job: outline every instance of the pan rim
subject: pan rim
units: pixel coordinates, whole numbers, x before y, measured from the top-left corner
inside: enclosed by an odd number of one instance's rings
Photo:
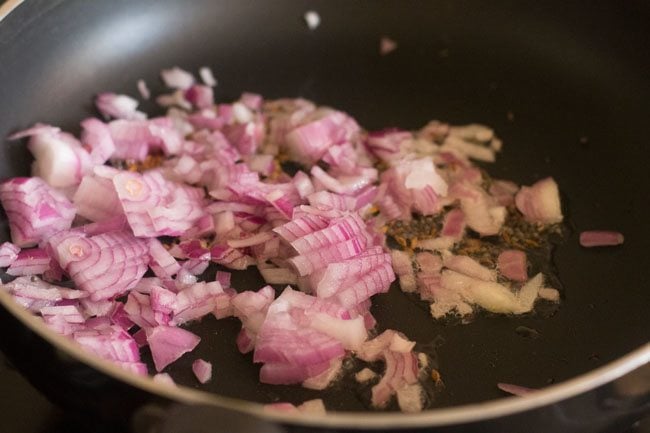
[[[429,410],[417,414],[362,412],[329,412],[324,415],[304,414],[289,414],[265,410],[263,404],[228,397],[193,389],[182,385],[172,386],[156,382],[149,376],[140,376],[129,372],[110,362],[83,350],[78,344],[50,329],[39,319],[14,301],[8,293],[0,289],[0,305],[38,336],[75,359],[119,381],[155,395],[162,396],[179,403],[210,406],[258,417],[263,420],[312,427],[371,429],[434,427],[475,422],[511,415],[547,406],[592,390],[650,363],[650,342],[605,365],[573,378],[547,387],[526,397],[510,397],[478,403]],[[0,23],[21,4],[25,0],[7,0],[0,4]]]
[[[224,396],[194,389],[181,385],[171,386],[154,381],[151,376],[141,376],[131,373],[112,363],[85,351],[73,341],[48,328],[42,321],[13,300],[8,292],[0,290],[0,305],[37,335],[65,353],[104,374],[141,390],[167,398],[174,402],[193,405],[211,406],[257,417],[264,420],[304,426],[319,427],[368,429],[429,427],[468,423],[506,416],[547,406],[592,390],[650,363],[650,342],[605,365],[573,378],[550,386],[525,397],[510,397],[484,402],[430,410],[415,414],[368,412],[329,412],[324,415],[304,414],[289,414],[265,410],[263,404]]]
[[[1,3],[0,4],[0,21],[1,21],[8,15],[18,6],[22,3],[23,3],[24,0],[6,0],[5,2]]]

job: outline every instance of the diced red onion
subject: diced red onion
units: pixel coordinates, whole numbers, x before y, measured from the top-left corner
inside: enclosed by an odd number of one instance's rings
[[[30,178],[14,178],[0,184],[0,199],[7,215],[9,222],[13,243],[20,247],[32,246],[53,233],[70,228],[73,219],[75,215],[75,210],[73,206],[62,193],[52,188],[41,179],[36,177]]]
[[[297,365],[285,363],[265,363],[260,370],[260,382],[263,383],[280,385],[285,384],[295,384],[303,382],[311,377],[321,374],[329,368],[330,364],[328,361],[319,363],[304,365]]]
[[[340,374],[342,369],[342,359],[337,359],[332,361],[329,368],[323,372],[316,376],[309,378],[302,383],[302,386],[309,389],[320,390],[326,389]]]
[[[101,176],[85,175],[82,180],[73,197],[73,202],[77,210],[77,214],[92,221],[101,221],[123,215],[122,207],[111,180],[100,177]]]
[[[8,275],[17,276],[26,276],[42,274],[50,268],[50,264],[51,258],[45,250],[38,248],[31,249],[24,249],[19,252],[16,258],[6,271]]]
[[[18,257],[18,253],[20,252],[20,248],[10,242],[5,242],[0,245],[0,267],[7,267],[11,265]]]
[[[514,198],[519,189],[519,186],[513,182],[501,180],[494,180],[491,185],[489,191],[490,195],[494,197],[500,205],[504,206],[508,206],[514,203]]]
[[[178,359],[184,354],[193,350],[200,343],[200,338],[194,334],[181,328],[165,326],[157,326],[147,331],[147,339],[152,355],[156,371],[160,372],[170,364]]]
[[[133,291],[129,293],[126,303],[124,305],[124,312],[128,320],[139,326],[141,328],[146,330],[161,325],[168,325],[170,321],[169,314],[153,309],[150,296]]]
[[[528,280],[526,252],[515,250],[505,250],[499,254],[497,261],[497,265],[500,273],[505,277],[511,280],[522,282]]]
[[[185,98],[192,104],[199,109],[211,108],[214,104],[214,99],[212,87],[205,85],[197,85],[193,85],[185,91]]]
[[[333,111],[318,113],[321,117],[296,128],[287,134],[285,138],[289,151],[294,159],[305,164],[310,164],[318,161],[329,147],[348,141],[359,131],[359,127],[354,120],[342,112]]]
[[[125,362],[140,362],[140,358],[139,349],[134,339],[126,331],[116,325],[100,330],[75,331],[71,337],[85,349],[105,359],[109,360]]]
[[[450,237],[455,240],[459,240],[463,237],[465,230],[465,218],[463,212],[459,209],[454,209],[445,214],[445,215],[440,235]]]
[[[217,280],[209,283],[201,282],[194,284],[189,287],[178,292],[173,310],[173,316],[171,324],[181,324],[187,321],[197,319],[213,311],[217,308],[220,299],[229,303],[230,296],[223,289]]]
[[[191,228],[195,222],[204,216],[204,212],[202,208],[203,191],[166,181],[159,173],[148,172],[142,175],[124,172],[117,175],[112,180],[130,226],[136,236],[151,237],[164,235],[173,236],[178,236]]]
[[[175,275],[179,271],[181,266],[179,264],[163,245],[156,238],[148,240],[150,261],[149,265],[156,275],[161,278],[169,278]]]
[[[450,190],[450,194],[459,199],[461,204],[461,210],[463,211],[467,225],[480,234],[485,236],[498,234],[505,220],[506,215],[506,211],[505,207],[497,205],[493,198],[488,195],[483,189],[477,186],[466,183],[455,183]]]
[[[198,381],[202,384],[204,384],[211,380],[212,376],[212,364],[202,359],[196,359],[192,364],[192,370]]]
[[[622,233],[614,231],[595,231],[584,231],[580,233],[580,245],[584,247],[616,246],[624,243],[624,237]]]
[[[82,144],[90,149],[90,158],[94,164],[103,164],[110,159],[115,151],[115,146],[108,125],[95,118],[88,118],[81,122],[82,130],[80,140]]]
[[[46,306],[40,309],[41,315],[45,317],[48,316],[57,316],[63,319],[69,323],[78,323],[80,324],[85,322],[85,318],[77,305],[61,305],[57,306]]]
[[[124,292],[135,286],[146,271],[149,260],[146,242],[136,238],[126,232],[113,232],[87,237],[81,234],[72,232],[62,232],[49,239],[49,244],[54,258],[75,283],[78,288],[88,291],[92,300],[98,300],[107,299]]]
[[[140,119],[145,119],[146,115],[138,110],[137,112],[138,101],[126,95],[118,94],[108,92],[99,94],[96,99],[95,102],[97,108],[106,118],[127,119],[131,120]]]

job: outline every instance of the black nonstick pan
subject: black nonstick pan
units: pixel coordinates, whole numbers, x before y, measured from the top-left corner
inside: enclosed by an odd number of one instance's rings
[[[479,428],[486,432],[522,428],[532,431],[617,431],[650,411],[650,223],[650,183],[648,139],[650,103],[650,4],[643,1],[547,1],[543,2],[450,0],[412,1],[307,1],[129,0],[95,1],[29,0],[24,3],[8,2],[0,11],[0,77],[0,138],[40,120],[77,133],[78,120],[93,114],[92,97],[103,89],[136,95],[135,81],[145,78],[155,94],[163,90],[157,71],[175,65],[195,71],[201,66],[210,65],[218,79],[217,100],[229,100],[248,90],[270,97],[300,96],[350,112],[368,130],[391,126],[418,128],[434,117],[457,124],[477,122],[493,126],[506,145],[490,171],[493,175],[527,184],[551,174],[560,186],[569,230],[553,256],[563,295],[560,309],[517,317],[479,316],[467,324],[432,321],[426,308],[395,289],[372,300],[379,328],[400,329],[434,358],[445,384],[427,411],[417,415],[369,412],[363,395],[347,380],[322,393],[294,387],[259,384],[258,366],[237,351],[234,340],[240,324],[236,319],[206,320],[189,326],[204,339],[195,353],[214,362],[215,380],[200,388],[191,375],[191,357],[182,358],[167,370],[183,387],[170,391],[146,379],[135,378],[74,348],[71,343],[46,331],[0,293],[0,347],[30,381],[60,405],[143,432],[154,424],[159,431],[295,431],[363,429],[383,430]],[[298,402],[322,397],[331,413],[324,417],[294,418],[264,412],[259,404],[280,401]],[[27,175],[31,158],[23,143],[1,141],[0,178]],[[578,245],[578,231],[599,228],[620,230],[627,237],[621,247],[585,250]],[[495,385],[499,381],[546,389],[526,399],[507,398]],[[253,271],[235,275],[234,286],[241,290],[260,288],[260,277]],[[380,56],[378,47],[381,36],[389,36],[400,44],[390,55]],[[321,26],[310,31],[302,19],[307,10],[319,12]],[[535,339],[516,331],[523,327],[536,330]],[[9,237],[3,220],[2,236]]]

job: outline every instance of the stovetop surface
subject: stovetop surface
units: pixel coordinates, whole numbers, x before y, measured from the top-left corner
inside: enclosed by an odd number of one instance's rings
[[[0,352],[0,433],[93,433],[86,428],[78,425],[72,420],[70,415],[52,404],[21,375]],[[650,433],[650,417],[629,430],[621,433]],[[110,432],[98,425],[95,431],[103,433],[129,433],[127,432]]]

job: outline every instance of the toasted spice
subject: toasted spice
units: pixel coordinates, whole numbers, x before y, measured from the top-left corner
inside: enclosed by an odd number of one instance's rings
[[[164,160],[164,156],[161,154],[148,154],[144,161],[127,161],[125,165],[127,170],[133,172],[137,172],[141,173],[158,167],[162,164]]]

